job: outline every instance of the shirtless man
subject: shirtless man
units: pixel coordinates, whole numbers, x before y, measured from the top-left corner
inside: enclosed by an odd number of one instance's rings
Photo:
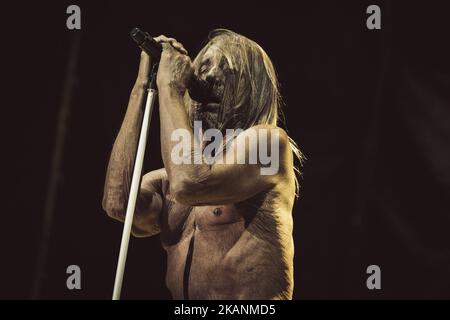
[[[291,299],[293,290],[293,258],[294,254],[292,210],[297,188],[293,157],[300,154],[295,144],[277,124],[280,105],[277,80],[271,61],[261,47],[251,40],[228,30],[215,30],[210,35],[209,41],[192,63],[183,46],[174,39],[161,36],[155,39],[164,45],[157,78],[159,100],[161,135],[161,150],[164,168],[147,173],[143,176],[133,224],[133,236],[142,237],[160,234],[161,242],[167,253],[166,283],[174,299]],[[109,216],[120,221],[124,220],[140,126],[143,113],[141,108],[148,77],[149,56],[142,52],[137,80],[133,88],[124,120],[113,147],[107,171],[103,201],[103,207]],[[244,129],[232,139],[226,152],[246,161],[242,164],[194,162],[177,164],[171,159],[171,152],[176,143],[170,139],[175,129],[189,129],[194,147],[193,120],[202,121],[203,129],[216,128],[225,134],[225,129]],[[269,132],[266,146],[270,151],[272,139],[279,138],[279,168],[275,174],[261,175],[262,162],[251,164],[247,156],[264,142],[238,144],[239,139],[247,139],[252,129],[258,136],[262,131]],[[210,101],[196,102],[189,96],[187,88],[193,74],[211,85]],[[192,146],[189,155],[196,152]]]

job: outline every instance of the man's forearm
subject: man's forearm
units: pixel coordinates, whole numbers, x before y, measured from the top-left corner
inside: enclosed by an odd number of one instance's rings
[[[125,117],[113,147],[109,161],[106,177],[103,201],[103,207],[108,211],[121,211],[125,210],[130,188],[132,175],[136,153],[143,113],[141,106],[144,98],[144,87],[137,83],[134,87],[131,94]]]
[[[204,163],[198,164],[191,160],[188,164],[175,164],[171,158],[171,153],[175,145],[178,143],[171,140],[171,136],[174,131],[178,129],[186,130],[190,133],[189,154],[192,160],[196,157],[201,156],[201,147],[195,148],[193,143],[202,143],[195,140],[193,131],[189,123],[189,119],[184,102],[183,96],[168,86],[160,89],[159,94],[161,133],[161,145],[163,162],[168,175],[169,180],[172,186],[183,180],[201,179],[209,173],[210,166]],[[194,154],[200,152],[200,154]]]

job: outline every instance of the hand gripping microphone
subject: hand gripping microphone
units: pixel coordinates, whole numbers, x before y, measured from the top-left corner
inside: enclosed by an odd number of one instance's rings
[[[149,34],[136,27],[131,30],[130,35],[132,39],[136,42],[138,46],[150,56],[156,63],[160,61],[162,50],[162,45],[154,40]],[[212,85],[208,82],[204,80],[198,79],[194,74],[190,80],[188,88],[189,96],[193,99],[199,102],[209,102],[212,91]]]

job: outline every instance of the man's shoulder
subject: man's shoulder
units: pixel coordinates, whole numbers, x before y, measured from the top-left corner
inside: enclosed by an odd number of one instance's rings
[[[260,124],[252,127],[243,132],[244,134],[247,130],[251,130],[257,133],[252,135],[258,137],[258,154],[261,155],[261,144],[266,144],[264,148],[266,152],[267,159],[271,161],[265,165],[263,163],[263,167],[270,166],[275,168],[278,170],[267,170],[266,174],[270,174],[273,178],[274,183],[272,188],[269,190],[265,190],[265,192],[272,192],[277,194],[281,192],[293,193],[291,191],[295,194],[295,181],[294,158],[293,150],[291,144],[291,139],[285,130],[275,125],[267,124]],[[274,152],[273,148],[278,149]],[[277,162],[275,166],[273,161]]]
[[[280,151],[289,146],[289,137],[286,131],[282,128],[275,125],[269,124],[258,124],[247,129],[241,132],[241,134],[250,136],[256,134],[259,143],[267,143],[268,146],[272,145],[276,142],[280,149]],[[276,139],[277,141],[271,140]]]

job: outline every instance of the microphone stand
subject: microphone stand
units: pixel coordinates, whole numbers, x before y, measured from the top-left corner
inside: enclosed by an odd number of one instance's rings
[[[120,298],[126,261],[130,236],[131,232],[137,197],[139,192],[144,158],[151,117],[153,111],[154,101],[157,96],[156,78],[158,67],[158,63],[152,63],[150,70],[151,70],[149,78],[148,86],[146,89],[146,102],[139,139],[133,171],[130,191],[124,224],[116,273],[112,300],[119,300]]]

